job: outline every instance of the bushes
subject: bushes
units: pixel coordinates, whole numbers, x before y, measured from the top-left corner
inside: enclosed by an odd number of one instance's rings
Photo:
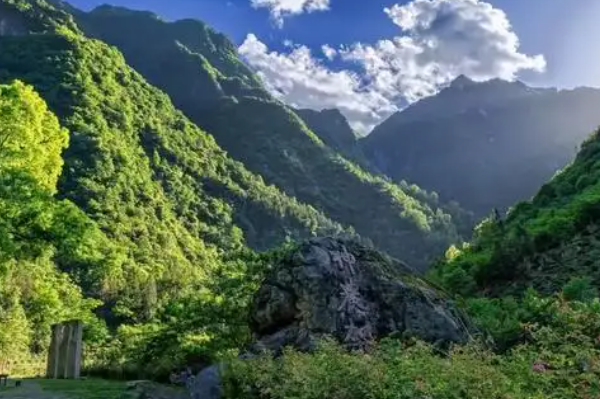
[[[347,352],[331,342],[325,340],[317,352],[305,355],[288,349],[282,358],[274,359],[267,356],[249,360],[233,360],[225,370],[226,397],[240,399],[319,399],[324,398],[355,399],[408,399],[418,398],[441,399],[467,398],[471,399],[594,398],[600,396],[600,341],[600,301],[596,300],[588,303],[566,302],[559,297],[544,299],[530,293],[527,306],[510,300],[503,304],[494,303],[484,308],[498,307],[488,317],[502,313],[514,330],[521,329],[527,340],[502,355],[497,355],[477,344],[454,348],[447,353],[441,353],[422,343],[402,343],[391,340],[384,341],[374,350],[367,354]],[[529,319],[527,323],[517,322],[515,318]]]
[[[573,301],[588,302],[598,297],[598,288],[594,287],[590,278],[586,277],[582,277],[578,278],[572,278],[563,288],[563,294],[566,300]]]
[[[597,225],[600,219],[600,164],[597,160],[600,153],[600,136],[596,132],[583,146],[575,161],[541,189],[537,196],[530,202],[519,204],[510,212],[505,221],[493,216],[480,225],[470,246],[459,255],[440,263],[432,275],[437,282],[462,295],[470,295],[490,289],[497,295],[502,295],[512,290],[511,286],[517,279],[530,283],[536,283],[530,274],[532,270],[531,263],[538,263],[539,269],[545,269],[548,263],[543,254],[565,245],[564,251],[578,247],[575,236],[588,234],[586,230]],[[552,275],[552,286],[548,291],[556,292],[572,276],[570,268],[565,265],[563,267],[545,272]],[[468,275],[475,279],[475,285],[469,284],[465,287],[459,287],[456,281],[461,272],[456,269],[461,269]],[[598,270],[592,267],[587,270],[580,270],[578,274],[585,275],[588,271],[595,282],[600,281]],[[554,283],[563,281],[559,286]]]
[[[274,360],[267,357],[248,361],[235,361],[225,370],[226,398],[313,399],[330,398],[334,399],[393,398],[458,398],[462,397],[501,398],[510,388],[510,381],[494,369],[494,356],[475,347],[458,348],[446,357],[438,356],[431,347],[421,343],[407,347],[393,341],[383,342],[372,354],[348,353],[331,342],[324,342],[320,350],[313,354],[303,354],[288,350],[282,359]]]
[[[211,281],[204,288],[184,296],[177,297],[164,304],[152,323],[140,324],[134,326],[122,325],[110,340],[94,342],[88,349],[94,354],[88,360],[86,368],[95,375],[116,378],[150,378],[165,381],[173,370],[186,365],[197,370],[214,363],[228,356],[237,354],[238,350],[250,343],[251,337],[248,322],[248,313],[252,297],[270,267],[295,246],[286,244],[279,248],[262,254],[246,251],[240,254],[230,254],[223,267],[215,272]]]

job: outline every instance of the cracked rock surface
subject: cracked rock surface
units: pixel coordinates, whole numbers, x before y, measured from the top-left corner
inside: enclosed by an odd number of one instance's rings
[[[351,349],[365,349],[375,340],[389,336],[415,337],[436,344],[461,343],[468,340],[469,332],[466,320],[450,301],[419,277],[407,266],[357,242],[331,238],[318,238],[303,243],[276,265],[255,296],[251,317],[251,327],[256,340],[250,352],[270,351],[278,354],[286,345],[305,351],[313,349],[318,339],[330,335]]]

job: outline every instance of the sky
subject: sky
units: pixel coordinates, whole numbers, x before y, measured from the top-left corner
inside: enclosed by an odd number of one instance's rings
[[[493,78],[518,79],[535,86],[600,86],[600,47],[594,43],[600,32],[600,1],[594,0],[68,0],[77,7],[87,10],[104,3],[152,11],[167,20],[190,18],[200,19],[227,35],[238,46],[241,56],[260,76],[273,94],[293,106],[312,109],[340,108],[358,132],[365,133],[393,113],[421,98],[435,93],[459,74],[465,74],[475,80],[485,80]]]

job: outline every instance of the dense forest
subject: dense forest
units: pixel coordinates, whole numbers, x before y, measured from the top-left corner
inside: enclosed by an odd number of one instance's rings
[[[124,330],[133,337],[158,334],[161,318],[172,319],[179,306],[216,306],[221,302],[210,286],[220,278],[236,278],[252,261],[241,264],[236,259],[253,255],[246,249],[248,244],[261,250],[294,239],[321,234],[353,233],[350,229],[333,222],[315,209],[285,195],[226,156],[211,137],[191,123],[172,106],[167,96],[150,86],[126,64],[118,52],[103,43],[85,38],[68,15],[55,10],[43,2],[2,2],[3,26],[12,27],[11,34],[0,37],[0,80],[10,82],[19,79],[34,87],[70,134],[70,143],[59,163],[60,153],[54,155],[53,164],[63,165],[62,174],[56,170],[51,175],[59,178],[50,191],[57,200],[69,201],[69,213],[79,209],[97,233],[81,235],[75,228],[59,228],[75,235],[57,238],[66,242],[54,244],[66,252],[45,251],[45,261],[70,274],[87,297],[99,299],[103,305],[97,310],[110,327],[137,324],[141,330]],[[31,212],[45,208],[35,202],[31,211],[10,222],[8,237],[17,235],[36,220]],[[28,164],[28,159],[38,159],[37,147],[29,150],[28,158],[7,163],[16,166]],[[45,311],[38,306],[31,306],[29,320],[41,318]],[[24,232],[22,239],[45,237],[46,233]],[[41,214],[42,229],[50,229],[48,217]],[[91,240],[76,247],[79,236]],[[25,127],[28,120],[14,120]],[[4,192],[11,201],[13,190]],[[35,122],[41,118],[33,114],[30,119]],[[203,328],[197,334],[210,336]],[[44,137],[31,138],[43,143]],[[25,35],[25,28],[33,33]]]
[[[224,398],[290,399],[351,398],[594,398],[600,396],[600,238],[600,131],[588,136],[572,163],[553,177],[549,166],[526,186],[538,194],[525,203],[498,196],[493,202],[467,202],[468,208],[485,215],[466,244],[472,217],[461,206],[406,181],[402,174],[385,177],[379,157],[369,160],[343,116],[335,111],[296,111],[273,99],[250,69],[241,61],[229,40],[199,21],[165,22],[153,14],[106,6],[85,14],[60,2],[40,0],[0,0],[0,359],[19,365],[42,363],[48,349],[51,324],[78,318],[85,323],[86,374],[114,378],[149,378],[164,381],[177,368],[224,365],[219,376]],[[447,123],[469,115],[472,101],[486,107],[485,125],[521,107],[549,120],[554,117],[555,103],[574,105],[580,92],[532,91],[522,85],[496,81],[497,91],[460,77],[448,90],[461,92],[453,110],[435,105],[448,91],[405,110],[406,127]],[[537,130],[528,140],[539,140],[555,150],[524,152],[522,160],[543,157],[569,145],[542,139]],[[585,116],[593,101],[571,116],[574,139],[592,121]],[[559,151],[562,158],[550,157],[553,169],[568,161],[568,153]],[[278,348],[278,357],[255,348]],[[528,123],[511,127],[529,134]],[[492,206],[511,208],[506,215]],[[515,175],[513,162],[504,165]]]

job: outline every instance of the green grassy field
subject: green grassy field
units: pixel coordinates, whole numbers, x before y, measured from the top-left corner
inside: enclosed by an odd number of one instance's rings
[[[179,388],[150,382],[142,382],[135,388],[128,388],[128,383],[121,381],[113,381],[97,379],[67,380],[23,379],[21,387],[15,387],[15,380],[10,380],[7,388],[0,386],[0,399],[136,399],[141,397],[154,398],[185,399],[189,398],[187,391],[183,388]]]
[[[76,399],[124,399],[130,397],[127,393],[126,384],[121,382],[91,379],[85,380],[36,380],[36,383],[41,387],[44,392],[59,394],[66,397]]]

